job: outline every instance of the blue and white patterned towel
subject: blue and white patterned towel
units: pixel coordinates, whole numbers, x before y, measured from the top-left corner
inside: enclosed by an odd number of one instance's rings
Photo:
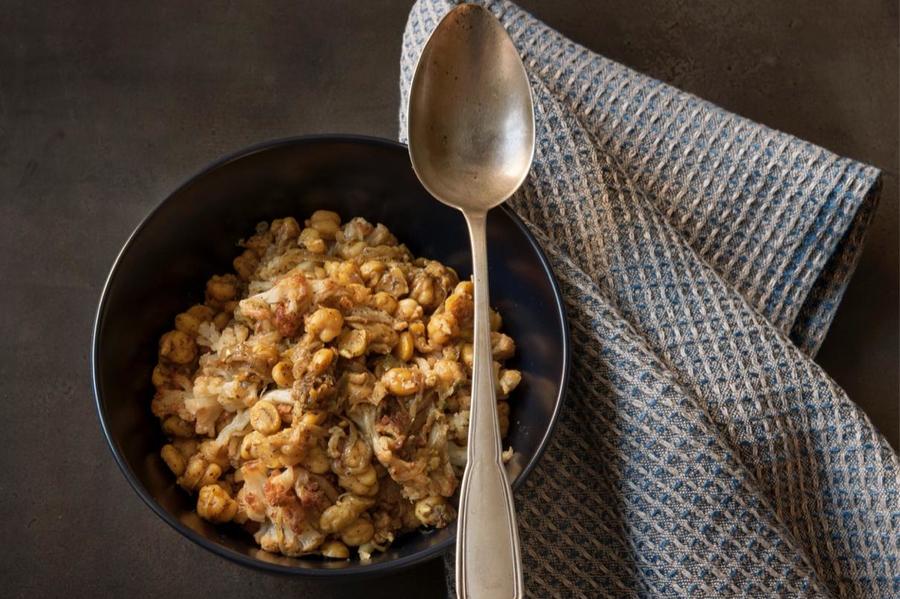
[[[549,450],[517,496],[527,587],[533,597],[665,596],[900,597],[900,513],[898,457],[857,406],[811,359],[823,338],[854,267],[877,196],[878,171],[740,117],[595,54],[571,42],[507,1],[486,2],[505,25],[524,59],[534,94],[539,139],[532,174],[510,203],[544,245],[565,294],[576,351],[567,403]],[[401,74],[401,139],[405,139],[406,99],[417,57],[430,32],[454,3],[447,0],[420,0],[412,10],[404,37]]]

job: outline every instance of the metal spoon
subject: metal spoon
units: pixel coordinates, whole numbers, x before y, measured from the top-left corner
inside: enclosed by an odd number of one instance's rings
[[[521,58],[501,24],[483,7],[464,3],[449,13],[434,30],[419,59],[411,87],[408,114],[409,149],[413,167],[422,184],[435,198],[462,211],[467,222],[472,246],[474,289],[474,361],[466,469],[461,483],[456,554],[456,587],[460,599],[524,597],[519,545],[512,494],[502,461],[493,376],[490,334],[485,222],[488,210],[504,202],[517,190],[529,172],[534,152],[534,118],[531,92]]]

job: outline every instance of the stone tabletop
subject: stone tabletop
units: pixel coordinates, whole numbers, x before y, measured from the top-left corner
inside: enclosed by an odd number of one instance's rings
[[[439,561],[371,582],[333,584],[267,575],[231,564],[203,550],[167,527],[141,503],[118,471],[103,440],[93,408],[88,365],[91,324],[101,285],[116,253],[140,218],[180,183],[218,156],[263,140],[306,133],[347,132],[396,137],[400,40],[410,1],[215,1],[159,0],[155,2],[8,0],[0,12],[0,272],[4,284],[0,314],[0,380],[2,387],[0,475],[0,576],[5,596],[239,597],[396,598],[442,596],[443,568]],[[828,7],[814,0],[723,3],[712,0],[642,3],[631,0],[531,2],[522,5],[571,38],[611,58],[697,94],[738,113],[884,170],[884,192],[864,256],[817,360],[869,414],[896,447],[898,440],[898,24],[897,3],[869,0]]]

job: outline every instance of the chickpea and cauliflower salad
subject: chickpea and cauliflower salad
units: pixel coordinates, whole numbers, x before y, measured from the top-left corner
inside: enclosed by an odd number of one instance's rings
[[[291,556],[314,554],[346,560],[355,546],[362,561],[387,548],[399,533],[423,527],[444,528],[456,517],[451,499],[465,466],[473,351],[473,287],[441,262],[415,257],[383,226],[356,217],[343,224],[337,213],[317,210],[302,226],[292,217],[259,224],[254,235],[239,243],[245,250],[233,262],[236,274],[214,275],[206,284],[205,301],[175,316],[175,329],[164,334],[159,343],[159,360],[151,378],[156,391],[150,406],[169,440],[160,453],[184,490],[197,494],[196,514],[211,522],[241,524],[264,550]],[[491,336],[501,432],[505,438],[509,425],[508,396],[522,379],[519,371],[502,366],[515,352],[514,340],[501,332],[501,315],[491,311]]]

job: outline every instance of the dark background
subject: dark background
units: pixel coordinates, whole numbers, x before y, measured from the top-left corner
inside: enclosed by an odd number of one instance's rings
[[[191,174],[219,156],[260,140],[312,132],[351,132],[396,137],[400,40],[410,3],[365,1],[191,2],[173,0],[137,2],[0,1],[0,276],[4,282],[0,307],[0,539],[0,576],[4,593],[16,596],[232,596],[401,597],[430,597],[439,593],[443,576],[440,562],[375,582],[334,585],[269,576],[232,565],[183,539],[145,508],[118,471],[101,436],[93,408],[88,367],[90,329],[101,285],[118,249],[145,213]],[[896,1],[870,0],[841,3],[771,0],[748,2],[523,1],[530,11],[590,48],[756,120],[883,169],[885,188],[862,261],[818,360],[898,446],[898,18]]]

